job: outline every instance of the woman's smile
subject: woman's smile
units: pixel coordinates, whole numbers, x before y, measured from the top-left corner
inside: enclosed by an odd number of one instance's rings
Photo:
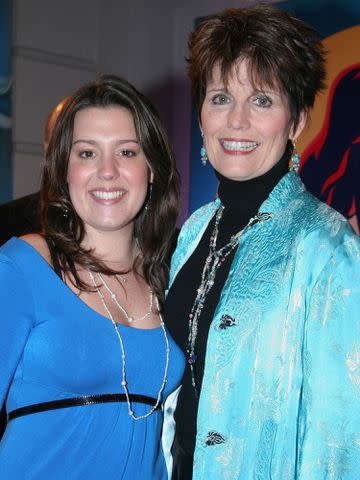
[[[89,191],[89,193],[93,198],[95,201],[101,204],[107,205],[111,205],[120,202],[126,193],[127,192],[123,189],[114,189],[110,190],[106,189],[96,189]]]
[[[241,155],[248,154],[254,151],[259,145],[259,143],[254,141],[243,139],[244,140],[224,139],[219,139],[220,143],[224,152],[231,155]]]
[[[204,135],[203,139],[209,161],[214,168],[222,175],[233,180],[243,181],[258,177],[268,171],[277,163],[284,153],[288,140],[296,138],[302,130],[305,118],[300,119],[297,130],[294,132],[291,114],[286,96],[274,87],[260,87],[253,84],[246,60],[236,62],[230,71],[226,83],[222,78],[220,66],[215,64],[211,77],[207,85],[206,94],[201,111],[201,127]]]
[[[151,175],[147,160],[138,142],[131,113],[124,108],[113,106],[107,108],[101,107],[93,107],[84,109],[76,114],[74,123],[73,146],[70,155],[68,173],[68,186],[71,200],[77,213],[84,223],[85,230],[89,233],[89,228],[101,231],[107,230],[120,231],[124,228],[132,230],[135,219],[144,204]]]

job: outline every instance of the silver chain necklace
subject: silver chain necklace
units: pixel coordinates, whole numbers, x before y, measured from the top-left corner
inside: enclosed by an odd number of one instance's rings
[[[88,274],[93,284],[95,289],[101,300],[105,310],[113,325],[120,344],[122,361],[122,378],[121,382],[126,398],[129,414],[135,421],[149,417],[158,407],[161,401],[161,396],[166,384],[168,372],[170,348],[167,334],[162,316],[159,312],[160,324],[164,335],[166,347],[166,359],[162,383],[158,392],[157,399],[155,405],[151,408],[149,412],[143,415],[135,416],[129,396],[128,385],[126,378],[126,356],[123,341],[117,323],[114,319],[107,305],[103,294],[100,290],[96,283],[95,278],[92,272],[88,269]],[[157,309],[159,310],[159,306],[157,298],[155,296]],[[112,295],[113,293],[110,288],[108,291]],[[101,274],[98,274],[101,280]],[[121,307],[120,311],[124,311]]]
[[[198,332],[198,323],[208,294],[215,282],[215,277],[217,272],[227,257],[238,245],[241,237],[245,231],[256,223],[269,219],[271,215],[268,213],[259,213],[250,219],[245,227],[230,238],[230,241],[221,248],[216,251],[216,246],[219,230],[219,224],[223,214],[224,206],[222,205],[217,209],[214,228],[210,238],[209,253],[207,257],[202,271],[200,284],[196,296],[195,300],[189,315],[189,329],[187,345],[187,353],[191,374],[191,380],[194,391],[195,397],[198,398],[199,394],[195,376],[195,364],[198,358],[195,352],[196,341]]]
[[[109,292],[110,296],[117,306],[119,310],[123,313],[128,323],[133,323],[137,321],[141,321],[143,320],[152,314],[153,300],[153,294],[150,288],[150,297],[149,308],[147,312],[142,316],[138,318],[129,315],[125,308],[120,304],[115,293],[113,292],[105,281],[101,273],[98,273],[99,278],[100,278],[102,283],[108,292]]]

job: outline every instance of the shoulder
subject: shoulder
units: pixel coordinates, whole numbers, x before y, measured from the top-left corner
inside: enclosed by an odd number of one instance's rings
[[[174,274],[178,271],[181,266],[191,254],[194,250],[207,226],[220,204],[220,200],[215,200],[215,201],[204,206],[194,212],[184,224],[180,231],[175,251],[171,259],[170,280],[174,279]]]
[[[52,264],[50,251],[47,243],[44,237],[38,233],[29,233],[28,235],[24,235],[19,238],[29,245],[40,255],[41,255],[44,260],[51,266]]]
[[[31,270],[35,263],[41,260],[40,256],[50,264],[50,254],[45,240],[40,234],[29,234],[18,238],[14,237],[7,241],[0,249],[0,264],[11,264],[18,269],[26,272]]]
[[[51,263],[50,256],[49,248],[45,239],[42,235],[36,233],[32,233],[30,234],[24,235],[19,238],[29,245],[34,249],[49,263]]]
[[[314,238],[335,248],[345,242],[352,241],[356,243],[358,238],[347,219],[337,211],[325,203],[316,198],[310,192],[304,192],[304,212],[299,214],[298,221],[302,226],[304,237]],[[302,223],[300,218],[303,217],[304,221]]]
[[[185,225],[200,221],[209,216],[211,217],[216,209],[220,206],[221,203],[219,199],[217,199],[213,201],[202,206],[193,212],[187,220],[184,225]]]
[[[21,329],[26,328],[33,323],[33,315],[29,312],[33,312],[35,307],[35,297],[39,282],[38,268],[34,264],[40,261],[39,255],[25,242],[14,236],[0,248],[0,297],[1,313],[0,317],[3,325],[8,319],[11,325],[16,325],[18,329],[18,333],[21,334]]]
[[[347,219],[338,212],[326,204],[314,197],[309,192],[304,192],[302,202],[293,217],[291,223],[295,236],[295,242],[298,262],[302,269],[311,272],[311,276],[314,281],[325,272],[335,271],[338,278],[340,273],[340,265],[348,272],[353,271],[357,277],[360,270],[360,239],[353,230]]]
[[[217,209],[220,204],[220,200],[216,200],[201,207],[191,214],[182,227],[180,231],[179,237],[179,241],[182,240],[190,235],[192,237],[197,235],[199,231],[201,231],[203,227],[207,225]]]
[[[29,262],[31,255],[31,251],[29,252],[25,243],[16,237],[13,237],[0,248],[0,283],[2,286],[2,290],[11,288],[12,285],[26,282],[26,278],[28,278],[30,273]]]
[[[288,172],[279,184],[274,193],[281,207],[278,211],[277,217],[279,222],[279,226],[286,230],[290,230],[297,236],[300,234],[303,238],[315,232],[329,238],[352,232],[351,226],[345,217],[309,192],[306,188],[300,177],[292,172]]]
[[[274,190],[280,199],[276,199],[281,206],[276,213],[276,226],[296,241],[308,238],[321,239],[335,245],[345,237],[355,235],[347,219],[337,211],[307,191],[305,186],[299,177],[291,172],[285,176],[279,188]]]

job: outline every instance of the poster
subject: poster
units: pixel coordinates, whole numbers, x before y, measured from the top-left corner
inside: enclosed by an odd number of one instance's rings
[[[336,0],[330,4],[325,0],[312,1],[308,0],[290,0],[281,6],[313,26],[320,32],[327,55],[327,69],[326,90],[317,98],[307,126],[299,140],[298,147],[301,154],[300,175],[308,190],[323,201],[330,205],[348,218],[355,231],[359,234],[360,216],[360,123],[359,119],[360,99],[360,2],[356,0]]]

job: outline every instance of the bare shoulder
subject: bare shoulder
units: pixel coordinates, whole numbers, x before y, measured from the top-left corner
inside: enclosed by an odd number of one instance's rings
[[[20,239],[24,241],[34,248],[50,265],[51,263],[51,259],[49,249],[47,244],[43,236],[39,234],[35,233],[30,233],[32,234],[27,234],[20,237]]]

